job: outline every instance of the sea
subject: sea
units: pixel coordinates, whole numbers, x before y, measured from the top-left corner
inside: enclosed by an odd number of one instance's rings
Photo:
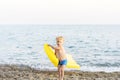
[[[63,36],[65,40],[64,45],[66,52],[67,53],[71,54],[74,59],[80,66],[80,71],[93,71],[91,72],[98,71],[113,72],[120,71],[120,25],[34,25],[30,24],[28,25],[24,24],[26,25],[19,24],[21,25],[16,24],[18,25],[0,25],[0,63],[1,65],[6,64],[11,65],[15,64],[16,65],[26,65],[31,67],[34,68],[42,70],[57,70],[57,68],[53,66],[53,65],[48,58],[44,51],[43,46],[46,43],[50,44],[54,46],[56,45],[56,37],[59,36]],[[70,70],[77,70],[75,69],[67,69]]]

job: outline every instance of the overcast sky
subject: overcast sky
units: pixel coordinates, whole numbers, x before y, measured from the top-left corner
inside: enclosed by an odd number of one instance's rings
[[[120,0],[0,0],[0,24],[120,24]]]

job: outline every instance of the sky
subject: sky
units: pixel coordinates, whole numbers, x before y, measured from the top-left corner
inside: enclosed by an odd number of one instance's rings
[[[120,24],[120,0],[0,0],[0,24],[71,24],[69,25],[74,24]]]

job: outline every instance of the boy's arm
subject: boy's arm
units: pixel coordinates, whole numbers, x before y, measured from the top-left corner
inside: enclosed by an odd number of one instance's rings
[[[57,47],[55,47],[49,44],[47,45],[54,49],[60,49]]]
[[[55,49],[57,48],[49,44],[47,45],[54,49]],[[56,54],[56,49],[55,51],[55,56]]]
[[[49,44],[47,45],[49,46],[54,49],[55,49],[55,47]]]

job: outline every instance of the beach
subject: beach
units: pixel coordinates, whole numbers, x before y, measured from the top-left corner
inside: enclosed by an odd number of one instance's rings
[[[120,80],[120,36],[120,27],[119,25],[107,26],[106,25],[100,26],[81,25],[75,26],[66,26],[58,25],[60,26],[54,25],[43,26],[41,25],[13,25],[15,26],[9,25],[4,25],[6,26],[1,26],[0,31],[0,80],[58,80],[58,74],[57,69],[51,62],[45,53],[44,49],[43,47],[45,43],[51,44],[51,45],[55,46],[56,44],[55,40],[56,36],[60,35],[64,36],[65,40],[65,44],[64,45],[65,49],[68,54],[72,55],[73,59],[80,65],[80,70],[76,70],[70,69],[69,70],[65,69],[65,73],[64,80]],[[57,33],[60,32],[61,34]]]
[[[32,68],[28,66],[22,65],[0,65],[0,80],[58,80],[58,75],[57,71],[45,70],[40,70]],[[120,72],[90,72],[76,71],[74,70],[70,71],[66,71],[65,69],[65,73],[64,80],[120,80]]]
[[[9,25],[5,25],[7,26],[1,26],[0,31],[0,64],[20,64],[27,65],[33,68],[47,69],[51,70],[55,69],[54,65],[51,62],[45,52],[43,47],[45,43],[52,44],[50,45],[56,46],[56,43],[55,38],[60,35],[64,37],[65,41],[64,43],[64,47],[66,51],[66,53],[71,54],[73,58],[81,67],[80,71],[98,71],[113,72],[120,71],[120,37],[117,36],[120,36],[120,26],[112,25],[114,26],[105,26],[107,25],[102,26],[98,25],[100,26],[83,25],[73,26],[68,25],[64,26],[60,25],[59,26],[55,25],[50,25],[46,26],[38,25],[13,25],[15,26]],[[63,34],[61,34],[57,33],[59,32]]]

